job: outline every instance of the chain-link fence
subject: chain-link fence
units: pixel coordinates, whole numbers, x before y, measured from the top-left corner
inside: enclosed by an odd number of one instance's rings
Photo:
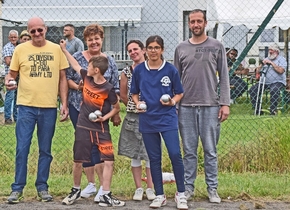
[[[105,35],[102,51],[114,57],[120,70],[130,62],[129,58],[125,50],[126,43],[132,39],[139,39],[144,42],[151,35],[159,34],[165,40],[165,49],[164,56],[166,60],[172,61],[175,48],[181,41],[188,39],[191,35],[188,25],[188,15],[191,10],[198,8],[206,10],[208,19],[207,34],[221,41],[227,50],[231,81],[231,114],[228,120],[223,123],[221,136],[218,149],[220,170],[241,172],[248,171],[289,171],[289,162],[285,157],[289,156],[288,130],[290,112],[289,108],[290,94],[288,71],[289,55],[288,51],[290,19],[289,11],[290,7],[290,2],[281,0],[235,0],[157,0],[126,0],[122,1],[102,0],[98,1],[88,0],[66,0],[62,1],[48,0],[39,1],[33,0],[22,1],[16,0],[9,0],[2,3],[2,27],[0,27],[2,38],[2,48],[8,41],[8,33],[12,28],[20,32],[26,28],[27,20],[33,16],[40,16],[45,20],[48,27],[46,38],[58,44],[63,35],[63,26],[69,22],[75,26],[75,35],[83,41],[83,31],[86,25],[97,22],[104,27]],[[72,148],[74,136],[71,122],[64,123],[58,123],[54,139],[53,150],[54,159],[51,173],[71,173]],[[15,149],[14,125],[5,126],[3,123],[0,127],[1,138],[0,143],[0,167],[2,172],[13,172]],[[37,155],[37,144],[34,138],[34,146],[31,150],[30,158],[35,160],[29,162],[30,172],[35,170]],[[279,60],[270,65],[265,65],[261,62],[267,57],[275,55],[279,49]],[[111,126],[111,132],[116,147],[120,128]],[[199,165],[202,166],[202,153],[200,153]],[[273,50],[272,44],[276,44],[277,48]],[[4,106],[1,101],[0,106]],[[279,162],[275,163],[276,158]]]

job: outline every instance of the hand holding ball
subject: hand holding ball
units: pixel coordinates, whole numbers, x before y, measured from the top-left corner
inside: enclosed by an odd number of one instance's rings
[[[89,114],[89,120],[94,122],[98,117],[102,117],[102,112],[100,110],[96,110],[96,111]]]
[[[11,80],[7,83],[12,86],[13,84],[13,86],[17,84],[15,80]]]
[[[146,110],[147,109],[147,105],[145,103],[142,103],[139,105],[139,109]]]
[[[166,94],[164,94],[161,96],[161,100],[165,103],[169,102],[171,98],[170,95]]]
[[[98,118],[96,114],[93,112],[89,114],[89,119],[90,121],[94,121]]]
[[[102,112],[99,110],[97,110],[94,112],[97,117],[101,117],[102,116]]]

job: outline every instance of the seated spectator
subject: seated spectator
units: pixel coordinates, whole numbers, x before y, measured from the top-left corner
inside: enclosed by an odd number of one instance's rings
[[[251,87],[249,91],[251,99],[252,106],[255,110],[255,114],[258,115],[263,114],[260,109],[260,100],[261,96],[260,95],[262,91],[263,83],[265,84],[264,89],[270,89],[270,115],[277,115],[277,108],[280,95],[280,90],[286,86],[286,75],[285,71],[287,66],[287,62],[285,58],[279,55],[280,51],[278,46],[275,44],[269,47],[269,56],[263,60],[263,67],[261,70],[261,75],[259,83],[258,83]],[[260,86],[259,96],[257,97],[258,92],[259,88],[259,84]],[[258,102],[257,100],[258,97]],[[257,107],[256,105],[257,102]]]
[[[230,75],[230,84],[231,88],[230,95],[230,103],[233,104],[236,99],[237,98],[241,96],[246,90],[247,92],[247,83],[240,77],[237,75],[247,75],[249,71],[249,69],[244,68],[242,64],[240,64],[238,68],[236,70],[233,75]],[[238,54],[238,52],[236,49],[232,48],[232,49],[226,48],[227,56],[227,61],[229,70],[230,69],[235,61]]]

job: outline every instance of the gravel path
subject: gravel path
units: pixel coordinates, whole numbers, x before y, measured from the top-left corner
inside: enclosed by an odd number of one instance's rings
[[[68,206],[61,204],[61,198],[55,198],[53,202],[46,203],[37,201],[33,199],[29,200],[25,200],[21,203],[12,205],[5,203],[6,198],[1,198],[0,209],[13,210],[19,209],[24,210],[35,210],[33,209],[42,210],[52,210],[75,209],[91,209],[93,208],[106,210],[111,209],[129,210],[150,209],[149,207],[150,201],[144,200],[140,202],[134,201],[126,201],[126,206],[122,207],[99,207],[98,204],[94,203],[92,199],[80,199],[72,205]],[[200,201],[189,201],[188,204],[190,210],[252,210],[257,209],[286,210],[290,210],[290,202],[284,202],[278,201],[272,202],[250,201],[236,201],[224,200],[219,204],[212,204],[205,200]],[[167,205],[158,209],[163,210],[171,210],[176,209],[176,205],[173,199],[168,199]]]

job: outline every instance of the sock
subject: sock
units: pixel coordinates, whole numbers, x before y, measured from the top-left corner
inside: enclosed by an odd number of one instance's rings
[[[103,195],[102,191],[103,193],[103,187],[101,185],[100,188],[98,190],[98,194],[99,194]]]
[[[110,191],[108,191],[102,190],[102,195],[104,195],[110,193]]]
[[[165,197],[163,193],[162,195],[158,195],[156,196],[164,198]]]
[[[184,192],[178,192],[178,196],[185,196]]]

